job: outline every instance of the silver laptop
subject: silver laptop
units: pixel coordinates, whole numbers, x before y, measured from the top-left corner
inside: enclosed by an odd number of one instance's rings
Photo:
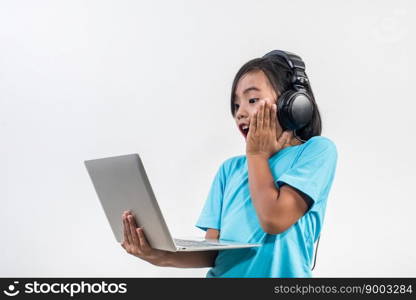
[[[124,155],[83,161],[84,162],[104,211],[117,241],[121,243],[123,239],[122,213],[127,210],[131,210],[136,219],[137,225],[144,227],[147,239],[150,244],[153,248],[170,251],[197,251],[257,247],[262,244],[248,243],[242,243],[221,239],[173,239],[168,228],[160,209],[147,176],[142,162],[138,154]]]

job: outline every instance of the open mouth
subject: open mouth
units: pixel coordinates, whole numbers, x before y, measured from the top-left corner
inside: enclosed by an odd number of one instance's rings
[[[243,124],[239,126],[240,131],[241,131],[245,138],[246,137],[247,137],[249,130],[249,125]]]

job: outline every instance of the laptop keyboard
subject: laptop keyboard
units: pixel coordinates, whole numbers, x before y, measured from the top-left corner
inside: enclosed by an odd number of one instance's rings
[[[175,243],[177,246],[188,247],[198,247],[217,246],[224,246],[224,244],[217,244],[208,242],[203,240],[201,241],[188,240],[180,239],[174,239]]]

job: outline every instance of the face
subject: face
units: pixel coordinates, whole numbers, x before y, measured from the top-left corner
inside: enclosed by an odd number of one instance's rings
[[[234,108],[235,116],[234,118],[239,129],[246,140],[249,128],[243,129],[247,125],[249,126],[251,118],[255,111],[259,108],[261,101],[265,101],[271,104],[277,103],[278,94],[277,95],[264,72],[260,70],[254,70],[256,71],[251,71],[245,74],[239,79],[235,92]],[[281,137],[282,129],[277,118],[276,137]]]

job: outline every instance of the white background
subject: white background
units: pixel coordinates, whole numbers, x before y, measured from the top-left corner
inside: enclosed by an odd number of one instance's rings
[[[416,276],[416,266],[414,170],[416,147],[414,139],[416,24],[415,1],[118,1],[0,1],[0,276],[204,277],[208,269],[159,268],[127,254],[115,241],[83,163],[86,159],[140,152],[157,198],[174,235],[203,235],[202,231],[194,227],[217,169],[224,160],[232,156],[244,154],[245,142],[229,113],[229,97],[233,77],[242,64],[273,49],[289,50],[303,56],[323,120],[323,135],[335,141],[339,155],[337,173],[329,198],[314,277]]]

